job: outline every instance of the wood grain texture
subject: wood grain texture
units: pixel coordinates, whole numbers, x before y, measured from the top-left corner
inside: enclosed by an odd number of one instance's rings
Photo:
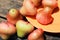
[[[0,0],[0,14],[6,15],[11,8],[14,8],[19,9],[22,5],[23,0]]]

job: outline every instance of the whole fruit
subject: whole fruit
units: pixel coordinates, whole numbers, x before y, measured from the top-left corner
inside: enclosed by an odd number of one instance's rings
[[[10,9],[8,13],[10,17],[14,19],[15,18],[19,15],[19,11],[16,9]]]
[[[43,33],[45,32],[41,29],[38,29],[34,30],[30,35],[29,33],[28,40],[44,40]]]
[[[27,11],[29,15],[34,16],[32,15],[36,15],[37,11],[37,8],[33,5],[35,4],[31,4],[33,3],[29,0],[24,0],[23,5]],[[26,15],[27,15],[27,14],[26,13]]]
[[[0,25],[0,34],[4,34],[11,35],[15,33],[16,33],[16,27],[12,24],[6,21],[7,22],[1,22]]]
[[[19,20],[19,22],[18,20],[16,24],[17,32],[18,37],[23,37],[34,30],[34,27],[29,23],[22,20]]]
[[[8,39],[10,36],[11,35],[15,34],[16,32],[16,27],[12,24],[6,21],[5,23],[4,21],[0,23],[0,37],[4,40]]]
[[[49,15],[44,14],[44,12],[40,12],[42,13],[38,13],[36,16],[36,20],[40,23],[44,25],[50,24],[53,20],[53,18]]]
[[[17,9],[10,9],[7,15],[6,14],[7,21],[13,24],[16,24],[17,21],[23,19],[23,17],[19,12]]]
[[[40,9],[36,16],[36,20],[40,23],[44,25],[46,25],[52,23],[53,19],[52,15],[51,17],[52,11],[52,9],[48,7],[45,7],[47,8],[43,8],[45,9],[41,11]]]
[[[22,20],[23,18],[24,17],[20,15],[16,18],[15,19],[11,18],[9,14],[7,14],[6,17],[8,22],[13,24],[17,24],[15,23],[19,20]]]

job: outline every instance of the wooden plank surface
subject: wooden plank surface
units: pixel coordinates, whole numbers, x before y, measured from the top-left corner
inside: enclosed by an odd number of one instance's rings
[[[0,15],[4,16],[5,18],[5,16],[11,8],[14,8],[19,9],[22,5],[22,1],[24,0],[0,0]]]

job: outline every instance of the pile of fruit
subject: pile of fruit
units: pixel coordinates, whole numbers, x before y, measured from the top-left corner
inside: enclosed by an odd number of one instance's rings
[[[34,16],[39,23],[45,25],[52,23],[52,22],[54,18],[52,17],[52,13],[54,9],[58,7],[57,4],[58,6],[57,1],[58,0],[24,0],[22,8],[20,10],[21,14],[26,16],[26,15],[30,16]]]
[[[43,33],[45,32],[43,30],[39,28],[35,29],[34,26],[27,21],[25,21],[24,17],[28,16],[32,16],[36,17],[36,19],[39,23],[43,25],[47,25],[51,23],[52,23],[53,19],[53,17],[51,16],[53,12],[54,9],[58,7],[57,5],[57,1],[59,0],[24,0],[23,3],[23,5],[19,10],[15,9],[10,9],[10,11],[8,12],[6,16],[7,20],[8,21],[2,21],[0,24],[0,36],[4,39],[6,39],[11,35],[15,34],[17,31],[17,36],[22,38],[26,36],[27,34],[28,36],[28,40],[44,40]],[[3,36],[4,36],[4,37],[3,38]]]

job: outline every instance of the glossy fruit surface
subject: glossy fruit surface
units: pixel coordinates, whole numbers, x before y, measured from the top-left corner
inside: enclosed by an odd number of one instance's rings
[[[40,23],[46,25],[46,24],[50,24],[53,20],[52,16],[45,13],[45,12],[41,12],[36,15],[36,20]]]
[[[12,23],[13,24],[17,24],[15,23],[19,20],[22,20],[23,18],[23,16],[19,15],[18,17],[14,19],[8,14],[6,16],[8,22]]]
[[[10,17],[14,19],[15,18],[19,15],[19,11],[16,9],[10,9],[8,13],[10,16]]]
[[[11,35],[15,33],[16,33],[16,27],[12,24],[8,22],[1,22],[0,25],[0,33],[2,34],[6,34]]]
[[[57,0],[42,0],[42,5],[46,7],[47,6],[51,8],[56,8],[58,4],[57,5]]]
[[[25,0],[23,3],[23,5],[26,9],[28,13],[28,14],[32,16],[36,14],[37,10],[37,8],[33,5],[35,4],[32,4],[30,0]]]
[[[43,35],[43,30],[41,29],[37,29],[35,30],[28,36],[28,40],[44,40]]]
[[[23,37],[34,30],[34,27],[29,23],[22,20],[20,20],[16,23],[17,33],[18,37]]]

